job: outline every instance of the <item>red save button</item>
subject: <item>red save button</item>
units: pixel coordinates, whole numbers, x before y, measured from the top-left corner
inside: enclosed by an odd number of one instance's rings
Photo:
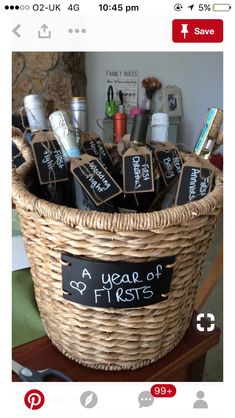
[[[219,43],[223,41],[223,20],[217,19],[176,19],[172,21],[172,38],[173,42],[200,43],[204,42],[208,43]]]

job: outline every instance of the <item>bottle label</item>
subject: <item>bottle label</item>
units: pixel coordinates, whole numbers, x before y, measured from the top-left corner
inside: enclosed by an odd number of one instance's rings
[[[181,171],[183,162],[177,147],[169,142],[164,144],[160,143],[157,143],[154,148],[155,150],[155,154],[159,168],[162,174],[165,184],[166,185],[170,184],[176,177],[178,177]]]
[[[120,261],[115,261],[109,262],[89,260],[65,254],[61,254],[62,266],[62,278],[63,298],[67,300],[87,306],[110,308],[116,308],[120,309],[138,307],[150,305],[167,300],[170,289],[172,275],[175,262],[175,256],[170,256],[158,258],[153,261],[133,263]]]
[[[82,132],[81,135],[81,147],[83,148],[84,152],[97,158],[109,172],[111,172],[113,168],[113,163],[110,156],[103,143],[96,133],[92,132],[88,132],[86,133]]]
[[[207,160],[205,160],[199,157],[194,156],[187,160],[183,165],[176,194],[175,205],[181,205],[195,201],[196,201],[206,196],[211,190],[214,171],[213,165]]]
[[[62,181],[68,180],[68,174],[65,161],[64,160],[62,152],[58,143],[54,136],[52,132],[38,132],[34,137],[32,141],[32,148],[34,156],[35,162],[40,184],[45,184],[54,183]]]
[[[83,154],[80,158],[71,160],[71,165],[70,169],[75,178],[81,185],[85,190],[93,201],[98,206],[123,192],[119,186],[114,180],[98,159],[87,154]]]
[[[145,146],[141,147],[137,146],[130,146],[123,155],[123,185],[124,193],[138,193],[143,192],[154,191],[153,165],[151,151],[146,148]]]

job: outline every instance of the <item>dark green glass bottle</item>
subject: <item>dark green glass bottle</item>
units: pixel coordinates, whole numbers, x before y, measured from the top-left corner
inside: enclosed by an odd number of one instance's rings
[[[113,200],[116,207],[117,207],[119,212],[148,212],[149,207],[151,203],[155,196],[155,192],[142,192],[140,193],[137,192],[133,193],[123,193]],[[149,114],[139,114],[134,116],[133,123],[130,138],[130,143],[134,144],[136,148],[146,146],[146,139],[149,121]],[[120,156],[120,161],[114,165],[114,169],[112,174],[115,179],[119,185],[123,188],[123,173],[121,157]]]

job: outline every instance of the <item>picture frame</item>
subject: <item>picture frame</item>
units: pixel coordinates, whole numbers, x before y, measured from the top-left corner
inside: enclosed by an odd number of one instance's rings
[[[167,85],[169,86],[164,87],[163,90],[163,112],[169,114],[167,115],[175,117],[182,116],[182,98],[181,89],[175,85],[173,86]]]

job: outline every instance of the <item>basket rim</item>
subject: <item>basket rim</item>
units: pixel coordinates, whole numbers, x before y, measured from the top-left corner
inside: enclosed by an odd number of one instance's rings
[[[13,184],[12,187],[12,193],[15,204],[27,210],[36,212],[38,215],[56,220],[73,227],[90,228],[97,230],[106,230],[108,231],[121,230],[129,231],[134,230],[142,230],[142,231],[173,226],[182,222],[189,222],[198,216],[207,215],[211,213],[215,215],[222,206],[223,198],[223,178],[222,173],[219,169],[215,168],[215,187],[207,196],[197,201],[183,205],[173,207],[162,210],[145,213],[106,213],[94,211],[86,211],[75,208],[71,208],[46,201],[37,197],[28,191],[23,180],[24,176],[32,170],[32,165],[25,161],[17,170],[13,166],[12,175]]]

